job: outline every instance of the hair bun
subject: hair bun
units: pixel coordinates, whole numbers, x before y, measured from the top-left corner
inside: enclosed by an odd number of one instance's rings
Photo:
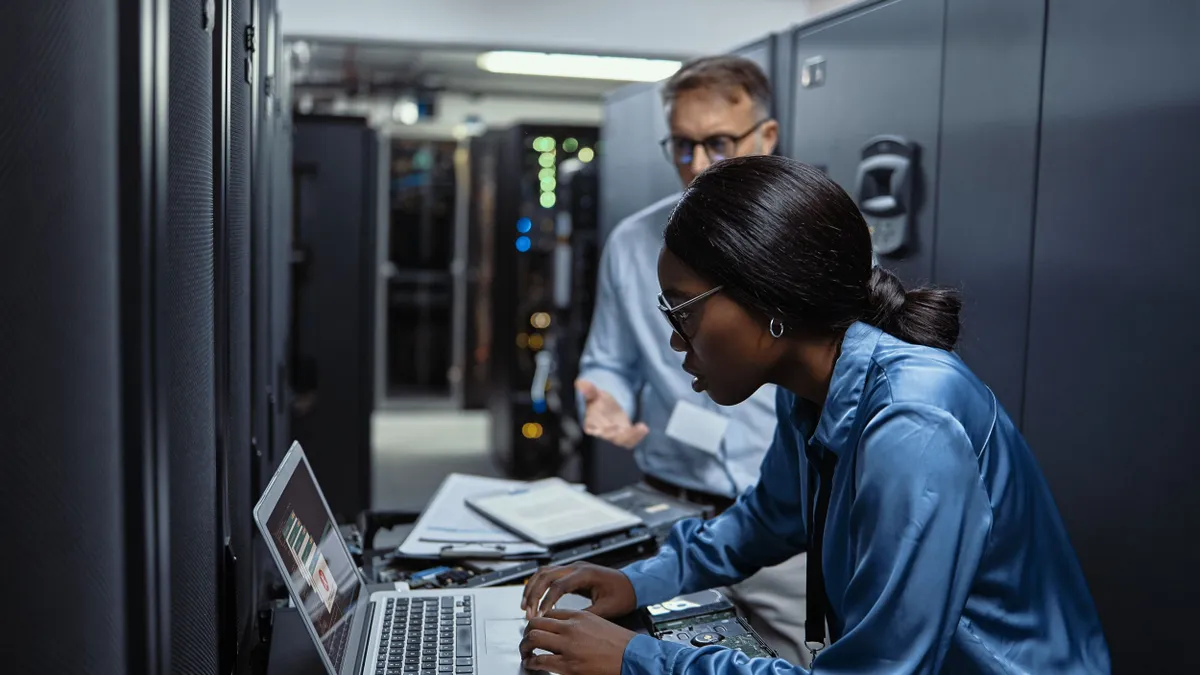
[[[962,305],[958,292],[952,290],[928,287],[923,287],[906,291],[900,279],[888,269],[875,266],[868,282],[868,309],[866,321],[907,342],[939,348],[949,351],[953,349],[958,340],[960,329],[959,315]]]
[[[882,328],[893,324],[895,320],[903,311],[906,300],[906,292],[900,279],[892,272],[882,267],[877,266],[872,269],[872,273],[868,283],[869,322]]]

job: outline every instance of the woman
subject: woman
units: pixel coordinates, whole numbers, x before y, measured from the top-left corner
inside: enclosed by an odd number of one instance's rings
[[[659,266],[662,307],[695,388],[722,405],[738,404],[767,382],[779,384],[777,433],[756,486],[716,520],[679,522],[657,556],[618,571],[587,565],[543,569],[528,584],[523,603],[532,617],[522,647],[527,667],[568,675],[618,675],[805,672],[780,660],[754,659],[720,647],[692,649],[638,635],[603,620],[684,593],[728,584],[808,549],[810,564],[808,640],[823,647],[826,624],[830,639],[812,664],[817,673],[1108,673],[1109,657],[1097,614],[1053,500],[1027,445],[993,395],[951,351],[958,337],[960,302],[952,292],[934,289],[904,290],[896,276],[872,265],[869,232],[852,199],[819,171],[781,157],[753,157],[724,161],[695,179],[669,220]],[[592,597],[591,614],[550,610],[569,591]]]

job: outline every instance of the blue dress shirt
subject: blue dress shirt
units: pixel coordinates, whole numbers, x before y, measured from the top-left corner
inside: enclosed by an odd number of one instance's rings
[[[656,299],[660,289],[656,270],[665,224],[679,196],[675,194],[622,221],[609,236],[604,248],[600,268],[595,312],[581,361],[579,377],[610,393],[632,419],[641,419],[651,431],[633,453],[642,472],[686,488],[733,497],[758,482],[759,468],[775,431],[775,386],[766,386],[741,405],[726,408],[713,403],[707,395],[692,391],[691,376],[682,370],[683,355],[670,348],[671,328],[659,310]],[[686,401],[730,419],[718,456],[665,436],[665,428],[678,401]]]
[[[837,640],[814,659],[814,673],[1090,674],[1111,672],[1108,650],[1093,602],[1049,489],[1026,443],[988,388],[952,353],[906,343],[861,322],[847,331],[822,411],[782,389],[777,398],[778,430],[763,465],[761,482],[721,516],[706,523],[695,519],[678,523],[658,556],[625,568],[641,605],[661,602],[678,594],[730,584],[803,551],[816,474],[806,459],[806,446],[837,456],[822,557],[831,610],[830,633]],[[753,659],[721,647],[691,648],[638,635],[626,648],[622,675],[677,675],[807,673],[779,659]]]

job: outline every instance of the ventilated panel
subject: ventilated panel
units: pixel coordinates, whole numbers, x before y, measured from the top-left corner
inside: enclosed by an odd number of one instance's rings
[[[171,623],[171,673],[183,675],[217,672],[217,601],[218,559],[214,344],[213,120],[212,36],[203,30],[198,4],[191,0],[172,0],[170,10],[168,213],[166,260],[162,262],[163,303],[160,307],[160,336],[165,351],[166,407],[165,416],[169,447],[169,504]]]
[[[0,2],[0,177],[0,433],[0,521],[9,550],[1,563],[5,616],[0,644],[0,671],[7,673],[76,673],[82,675],[113,675],[126,672],[124,574],[119,424],[117,224],[117,71],[116,4],[79,0],[53,2]]]

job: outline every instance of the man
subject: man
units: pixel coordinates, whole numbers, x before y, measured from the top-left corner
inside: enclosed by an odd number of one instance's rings
[[[602,256],[595,313],[576,384],[584,414],[584,432],[631,450],[650,487],[724,511],[738,494],[758,482],[760,464],[775,431],[775,387],[766,386],[741,405],[724,409],[691,388],[692,377],[681,369],[683,356],[670,348],[671,328],[655,304],[658,293],[657,262],[666,220],[679,197],[677,193],[623,220],[610,235]],[[737,56],[717,56],[691,61],[664,84],[663,101],[670,131],[662,146],[684,186],[715,161],[741,155],[773,153],[778,137],[778,122],[770,117],[771,92],[767,78],[755,63]],[[806,570],[804,555],[777,567],[764,570],[733,588],[724,589],[768,642],[793,664],[807,665],[810,659],[803,639]]]

